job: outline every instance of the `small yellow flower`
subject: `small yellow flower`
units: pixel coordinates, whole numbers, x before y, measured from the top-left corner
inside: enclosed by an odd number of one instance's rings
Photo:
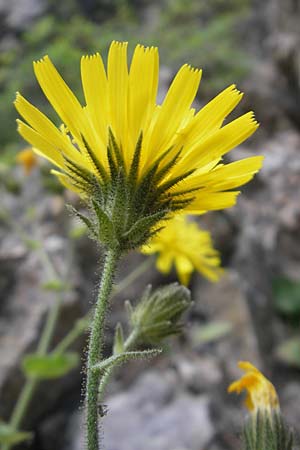
[[[213,248],[210,233],[201,229],[195,222],[188,221],[187,217],[183,216],[177,216],[167,222],[164,228],[153,237],[148,244],[142,247],[141,251],[145,254],[150,254],[157,253],[158,255],[156,263],[157,269],[163,273],[169,273],[174,262],[180,282],[185,285],[188,285],[192,272],[196,270],[212,281],[218,281],[224,270],[220,266],[221,262],[219,252]]]
[[[37,161],[38,159],[31,147],[28,147],[18,153],[16,157],[17,162],[21,164],[23,167],[26,175],[30,175],[31,172],[33,168],[37,165]]]
[[[240,361],[238,364],[239,368],[246,373],[238,380],[230,384],[227,392],[236,392],[239,394],[244,390],[248,391],[245,401],[246,406],[251,413],[256,413],[259,411],[268,413],[270,415],[274,412],[279,410],[279,400],[274,386],[258,369],[249,362],[245,361]]]

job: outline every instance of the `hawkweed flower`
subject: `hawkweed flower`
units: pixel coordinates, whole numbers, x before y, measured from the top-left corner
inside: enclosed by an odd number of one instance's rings
[[[32,148],[33,147],[28,147],[18,153],[16,157],[16,161],[23,166],[24,171],[26,175],[30,175],[33,169],[37,164],[38,159]]]
[[[247,139],[259,127],[252,112],[245,114],[222,127],[224,119],[240,102],[242,95],[232,84],[198,112],[192,107],[201,78],[201,71],[186,64],[178,71],[161,105],[156,103],[158,85],[159,61],[157,48],[136,45],[129,70],[127,63],[127,42],[114,42],[110,45],[106,70],[99,54],[81,57],[81,75],[85,104],[81,105],[76,97],[60,75],[48,56],[34,63],[34,72],[42,90],[62,121],[58,129],[45,115],[18,93],[14,104],[24,121],[18,120],[18,132],[34,147],[36,152],[49,160],[58,170],[52,171],[65,186],[77,192],[86,199],[95,215],[96,221],[81,217],[91,229],[92,234],[109,248],[118,248],[122,251],[141,246],[155,233],[157,222],[170,217],[180,210],[195,214],[226,208],[234,205],[238,192],[236,188],[249,181],[262,165],[262,157],[256,156],[225,165],[221,162],[223,155]]]
[[[238,380],[230,384],[228,391],[229,393],[236,392],[239,394],[244,390],[248,392],[245,400],[245,404],[248,410],[252,413],[256,413],[258,410],[265,411],[270,415],[272,411],[279,410],[279,403],[277,394],[274,385],[253,365],[247,361],[240,361],[237,366],[246,373]]]
[[[196,222],[189,221],[185,215],[177,215],[166,223],[165,227],[152,237],[148,243],[141,248],[141,252],[145,254],[157,254],[156,266],[159,271],[165,274],[169,273],[174,264],[180,281],[183,285],[188,285],[192,272],[196,270],[207,278],[212,281],[218,281],[224,270],[220,267],[221,261],[219,252],[213,248],[211,236],[209,232],[201,229]]]
[[[280,410],[278,397],[274,386],[258,369],[249,362],[242,361],[237,364],[245,373],[240,379],[230,384],[228,391],[240,393],[245,390],[247,391],[245,404],[250,413],[250,418],[245,422],[243,430],[243,446],[244,450],[293,450],[294,437],[293,433],[286,424],[284,419],[281,414]]]

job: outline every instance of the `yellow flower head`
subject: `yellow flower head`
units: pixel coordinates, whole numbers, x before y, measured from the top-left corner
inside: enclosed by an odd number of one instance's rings
[[[37,157],[35,153],[33,151],[31,147],[28,147],[18,153],[16,157],[17,162],[21,164],[23,166],[25,174],[29,176],[32,170],[37,164]]]
[[[195,214],[229,207],[233,205],[239,192],[234,189],[249,181],[262,165],[262,157],[256,156],[225,165],[221,163],[223,155],[247,139],[259,127],[252,112],[245,114],[222,127],[223,121],[241,100],[242,95],[232,84],[196,113],[192,106],[200,83],[201,71],[186,64],[178,71],[161,105],[156,104],[159,68],[158,49],[136,45],[129,69],[127,62],[127,43],[114,41],[110,46],[106,70],[100,55],[83,56],[81,60],[81,75],[85,104],[81,104],[60,75],[48,56],[34,63],[34,72],[45,95],[61,119],[62,125],[58,128],[40,111],[18,93],[14,104],[24,121],[18,120],[18,132],[34,147],[36,152],[51,161],[60,170],[52,170],[64,185],[96,203],[93,207],[97,214],[102,230],[111,228],[117,216],[119,222],[113,229],[113,238],[107,230],[99,239],[105,242],[114,240],[124,247],[135,247],[145,242],[151,234],[150,229],[161,219],[183,209]],[[137,225],[137,220],[149,218],[147,222],[148,231],[141,234],[142,224]]]
[[[195,222],[188,221],[187,217],[183,216],[177,216],[167,222],[165,227],[152,238],[147,245],[143,246],[141,250],[143,254],[150,254],[157,253],[158,255],[156,263],[157,269],[163,273],[169,273],[174,262],[179,279],[182,284],[188,285],[192,272],[196,270],[212,281],[218,281],[224,270],[220,266],[221,262],[219,252],[213,248],[210,233],[201,229]]]
[[[272,383],[254,366],[250,362],[244,361],[240,361],[238,365],[245,373],[240,379],[229,385],[228,392],[237,392],[239,395],[244,389],[248,392],[245,400],[245,404],[249,411],[255,413],[258,411],[266,412],[271,415],[272,411],[279,411],[279,402],[276,391]]]

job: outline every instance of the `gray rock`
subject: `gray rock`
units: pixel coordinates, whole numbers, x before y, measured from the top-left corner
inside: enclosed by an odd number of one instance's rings
[[[215,357],[206,355],[201,355],[201,357],[196,357],[191,355],[178,357],[175,354],[174,358],[175,366],[178,372],[180,378],[185,386],[193,392],[201,393],[206,393],[219,386],[222,380],[222,373],[217,360]]]
[[[157,450],[198,450],[205,447],[214,436],[214,430],[209,413],[209,400],[206,395],[192,396],[176,389],[176,379],[171,372],[158,373],[153,371],[141,376],[135,384],[125,392],[117,394],[107,400],[108,414],[103,420],[102,429],[104,436],[104,449],[109,450]],[[79,450],[83,448],[82,427],[79,433],[79,426],[82,417],[77,413],[71,422],[69,433],[72,437],[66,449]]]

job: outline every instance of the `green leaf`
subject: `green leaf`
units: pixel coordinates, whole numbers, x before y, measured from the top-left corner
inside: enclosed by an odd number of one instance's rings
[[[32,439],[33,435],[33,433],[16,430],[10,425],[3,422],[0,422],[0,444],[7,445],[15,445],[28,440]]]
[[[228,335],[232,330],[232,324],[227,321],[213,321],[193,331],[192,338],[195,344],[200,344],[212,342],[220,339]]]
[[[277,278],[273,283],[273,291],[275,302],[275,306],[278,311],[279,312],[287,316],[300,315],[300,282],[295,282],[285,278]]]
[[[275,353],[278,359],[282,362],[286,364],[291,366],[300,368],[300,337],[294,337],[286,340],[276,348]]]
[[[23,360],[22,364],[23,370],[27,377],[33,378],[44,379],[49,379],[58,378],[63,376],[78,365],[79,361],[79,355],[74,352],[66,352],[68,353],[60,354],[52,353],[48,355],[30,354],[26,355]]]

